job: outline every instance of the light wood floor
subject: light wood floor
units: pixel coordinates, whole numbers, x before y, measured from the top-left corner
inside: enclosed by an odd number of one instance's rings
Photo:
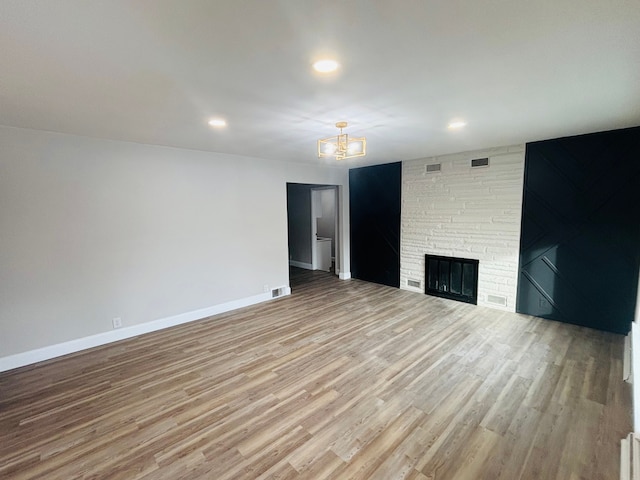
[[[340,281],[325,273],[297,271],[292,275],[293,296],[0,375],[0,478],[185,479],[430,479],[553,480],[619,479],[619,440],[631,430],[630,388],[621,380],[623,337],[582,328],[459,303],[354,280]]]

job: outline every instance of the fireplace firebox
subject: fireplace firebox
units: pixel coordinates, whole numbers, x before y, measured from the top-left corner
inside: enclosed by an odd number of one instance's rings
[[[478,272],[479,260],[462,258],[431,255],[425,255],[425,292],[426,294],[460,301],[477,305],[477,294]]]

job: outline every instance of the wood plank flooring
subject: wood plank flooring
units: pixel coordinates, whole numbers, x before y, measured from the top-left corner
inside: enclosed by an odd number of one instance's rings
[[[620,439],[631,431],[631,390],[622,380],[623,337],[569,325],[469,305],[354,280],[341,281],[326,273],[295,270],[292,274],[292,296],[32,366],[0,374],[0,478],[7,479],[311,479],[516,480],[521,479],[618,480]]]

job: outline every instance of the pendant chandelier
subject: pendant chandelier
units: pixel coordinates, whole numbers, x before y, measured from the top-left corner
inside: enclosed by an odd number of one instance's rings
[[[318,157],[322,158],[333,157],[337,160],[352,158],[366,155],[366,137],[349,137],[349,135],[343,132],[343,128],[347,127],[347,122],[344,121],[336,123],[336,127],[340,129],[339,135],[318,140]]]

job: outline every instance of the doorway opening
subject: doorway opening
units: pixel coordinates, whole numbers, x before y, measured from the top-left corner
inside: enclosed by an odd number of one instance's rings
[[[287,183],[287,206],[288,246],[290,277],[290,283],[293,288],[295,284],[305,283],[320,275],[338,275],[340,262],[340,244],[341,238],[339,226],[339,203],[338,186],[331,185]]]

